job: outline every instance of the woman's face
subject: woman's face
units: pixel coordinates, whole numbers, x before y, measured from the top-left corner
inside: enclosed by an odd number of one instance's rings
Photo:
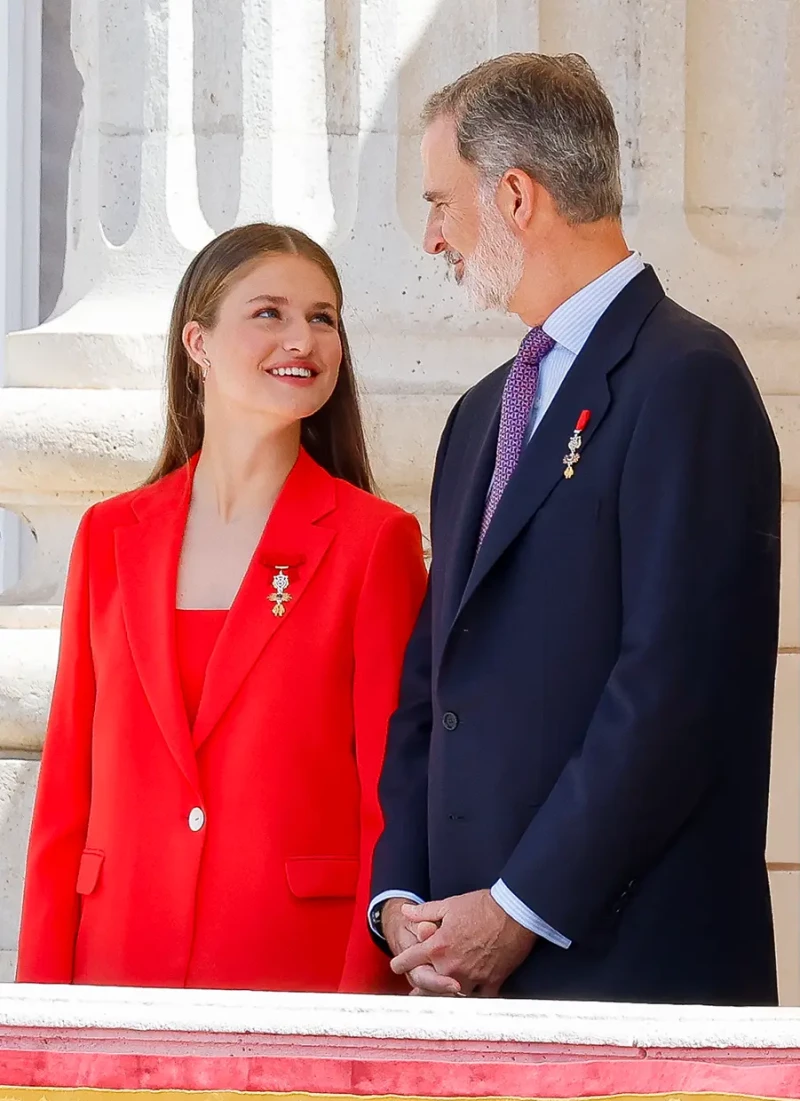
[[[292,423],[314,414],[328,401],[335,387],[342,357],[335,289],[319,266],[302,256],[280,254],[267,257],[250,267],[246,274],[232,286],[220,304],[217,322],[212,330],[202,330],[196,322],[189,322],[184,329],[184,342],[193,359],[203,368],[209,362],[205,384],[205,398],[207,414],[212,403],[251,414],[262,414],[279,423]]]

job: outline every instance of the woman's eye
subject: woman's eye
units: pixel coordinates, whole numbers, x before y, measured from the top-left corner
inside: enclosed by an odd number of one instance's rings
[[[278,310],[274,308],[266,308],[258,312],[257,317],[276,318],[280,316]]]
[[[311,320],[317,321],[321,321],[331,327],[337,328],[336,319],[330,314],[322,312],[315,315]]]

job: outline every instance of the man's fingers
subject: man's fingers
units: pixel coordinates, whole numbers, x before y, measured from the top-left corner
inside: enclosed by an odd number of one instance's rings
[[[446,976],[438,974],[430,964],[425,964],[413,969],[406,977],[413,983],[414,991],[420,996],[459,996],[461,992],[460,984],[456,980]]]
[[[391,961],[392,970],[397,974],[405,974],[409,982],[423,993],[428,994],[459,996],[461,992],[461,984],[454,978],[438,973],[430,961],[427,946],[424,942],[411,946]]]
[[[441,921],[444,916],[445,910],[445,903],[438,901],[420,904],[406,903],[402,908],[403,915],[410,921],[415,923],[422,922],[432,922],[437,923]]]
[[[391,967],[395,974],[407,974],[416,967],[425,964],[430,964],[429,949],[425,942],[416,942],[391,960]]]
[[[439,926],[432,922],[424,921],[417,924],[413,927],[413,931],[420,943],[426,940],[438,931]]]
[[[420,989],[420,988],[413,985],[409,992],[409,996],[429,997],[444,996],[448,996],[445,994],[436,994],[432,991]]]
[[[395,974],[405,974],[424,963],[433,964],[430,955],[430,937],[426,940],[418,941],[407,948],[392,960],[392,969]]]

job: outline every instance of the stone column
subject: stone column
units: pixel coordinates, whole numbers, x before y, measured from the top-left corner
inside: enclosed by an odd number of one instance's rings
[[[10,329],[39,323],[38,263],[40,108],[40,0],[0,0],[0,175],[0,338]],[[36,765],[16,751],[10,760],[4,751],[5,707],[0,703],[0,854],[10,853],[11,861],[0,855],[0,978],[9,977],[13,966],[16,918],[22,870],[18,858],[25,839]],[[19,573],[20,526],[12,512],[0,511],[0,591],[15,581]],[[9,680],[19,682],[28,672],[17,663],[20,679],[8,665]],[[6,372],[4,348],[0,345],[0,386]],[[0,625],[5,626],[0,609]]]
[[[793,370],[800,332],[794,251],[800,177],[797,161],[798,15],[789,1],[715,0],[447,0],[292,0],[72,0],[71,26],[60,63],[74,64],[84,88],[69,170],[63,288],[51,320],[9,340],[7,390],[0,392],[0,506],[17,511],[36,531],[37,543],[16,589],[4,594],[6,630],[0,630],[0,742],[11,755],[40,746],[56,647],[57,609],[70,540],[81,511],[92,499],[133,485],[147,473],[159,436],[162,342],[171,295],[189,256],[211,235],[236,222],[268,218],[293,222],[328,245],[341,269],[349,301],[348,321],[367,398],[378,473],[386,494],[423,514],[437,434],[458,393],[513,352],[521,330],[516,321],[472,315],[438,264],[423,255],[417,117],[425,94],[481,59],[514,49],[585,53],[615,99],[622,137],[628,237],[660,271],[673,297],[725,327],[738,339],[760,382],[781,441],[785,470],[786,564],[776,731],[776,770],[769,850],[781,942],[783,1000],[800,1000],[797,953],[800,888],[797,727],[800,704],[798,557],[800,550],[800,386]],[[22,844],[0,848],[13,883],[8,909],[0,912],[0,948],[12,946]],[[5,788],[16,822],[28,811],[33,776],[15,777],[4,761]]]

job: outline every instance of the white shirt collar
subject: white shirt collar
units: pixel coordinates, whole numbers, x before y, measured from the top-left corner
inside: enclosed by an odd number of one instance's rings
[[[600,318],[624,287],[645,268],[641,255],[635,250],[619,263],[585,286],[560,305],[543,323],[542,328],[551,338],[577,356]]]

